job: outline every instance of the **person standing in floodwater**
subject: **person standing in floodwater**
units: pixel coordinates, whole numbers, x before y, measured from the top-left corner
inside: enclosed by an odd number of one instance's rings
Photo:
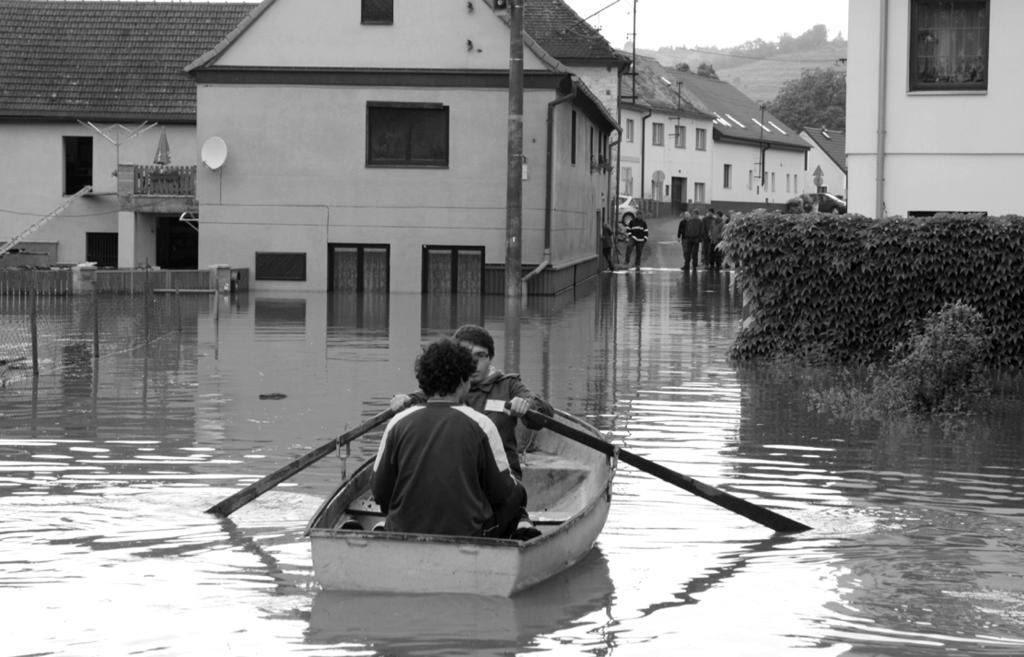
[[[639,271],[643,250],[649,238],[649,230],[646,222],[639,213],[630,221],[627,229],[627,233],[629,248],[627,248],[626,263],[628,268],[630,252],[632,250],[635,255],[634,267]]]

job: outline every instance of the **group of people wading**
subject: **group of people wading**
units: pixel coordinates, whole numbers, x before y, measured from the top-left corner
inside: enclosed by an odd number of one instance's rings
[[[684,211],[681,215],[677,231],[677,239],[681,244],[683,255],[683,271],[696,271],[699,263],[698,256],[707,270],[718,271],[722,268],[722,254],[718,247],[725,227],[726,219],[722,211],[715,211],[709,208],[703,215],[697,211]]]

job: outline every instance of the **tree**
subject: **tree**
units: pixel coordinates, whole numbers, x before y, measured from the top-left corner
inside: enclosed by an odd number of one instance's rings
[[[811,70],[804,69],[800,78],[786,82],[782,87],[775,99],[766,104],[770,112],[792,128],[799,130],[806,126],[825,127],[841,131],[845,130],[846,96],[846,76],[844,70],[819,68]]]
[[[699,76],[706,77],[714,79],[719,79],[717,74],[713,66],[710,63],[704,62],[698,66],[697,73]]]

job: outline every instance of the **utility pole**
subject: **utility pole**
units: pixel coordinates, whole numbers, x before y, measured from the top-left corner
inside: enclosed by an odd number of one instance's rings
[[[523,143],[523,0],[508,0],[510,21],[508,147],[506,234],[506,265],[505,269],[506,297],[518,299],[522,297],[522,177]]]

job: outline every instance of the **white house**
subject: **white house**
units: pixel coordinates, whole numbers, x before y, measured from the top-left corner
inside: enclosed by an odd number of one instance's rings
[[[619,188],[621,194],[632,185],[636,197],[636,174],[628,169],[641,168],[645,185],[640,190],[644,197],[656,199],[659,211],[676,213],[681,198],[702,208],[712,204],[716,209],[746,211],[758,208],[783,207],[787,200],[805,189],[805,155],[810,147],[788,126],[727,82],[663,66],[652,58],[638,57],[636,63],[636,98],[623,106],[622,120],[624,135]],[[629,148],[630,120],[642,129],[643,148]],[[622,96],[627,100],[632,94],[632,75],[623,75]],[[665,127],[657,128],[660,119],[666,121]]]
[[[705,203],[709,200],[713,174],[709,135],[714,116],[698,110],[682,96],[679,86],[671,81],[663,67],[652,58],[638,57],[634,74],[623,75],[620,94],[622,98],[620,121],[622,130],[618,182],[619,193],[641,199],[658,214],[676,215],[691,203]]]
[[[475,293],[503,291],[507,238],[509,31],[507,12],[482,0],[457,3],[393,2],[337,2],[333,0],[265,0],[234,32],[188,67],[198,83],[197,128],[200,144],[215,139],[227,146],[223,167],[199,167],[200,267],[223,262],[252,269],[257,290],[374,290]],[[597,273],[599,228],[609,206],[609,138],[617,127],[607,101],[587,86],[584,76],[606,90],[622,64],[605,40],[560,0],[533,0],[526,3],[524,63],[522,259],[525,269],[540,272],[530,283],[532,293],[555,293]]]
[[[834,195],[845,198],[847,193],[846,149],[846,137],[844,132],[823,127],[818,128],[804,127],[798,135],[810,145],[804,176],[805,192],[815,191],[828,192]],[[815,185],[815,172],[820,172],[821,185]]]
[[[1024,103],[1024,43],[1017,32],[1024,23],[1024,2],[1014,0],[858,0],[849,6],[847,139],[850,211],[870,216],[929,215],[938,212],[986,212],[993,215],[1024,213],[1024,203],[1013,181],[1024,177],[1024,131],[1019,130],[1017,118]]]
[[[193,226],[178,220],[184,212],[195,212],[195,175],[198,147],[195,137],[195,84],[183,70],[187,63],[222,39],[255,5],[224,3],[29,2],[22,0],[0,0],[0,191],[0,248],[21,238],[0,261],[0,266],[93,262],[110,267],[134,267],[148,264],[168,268],[196,268],[197,235]],[[169,162],[154,163],[162,139],[169,148]],[[89,188],[87,196],[74,196],[81,188]]]

